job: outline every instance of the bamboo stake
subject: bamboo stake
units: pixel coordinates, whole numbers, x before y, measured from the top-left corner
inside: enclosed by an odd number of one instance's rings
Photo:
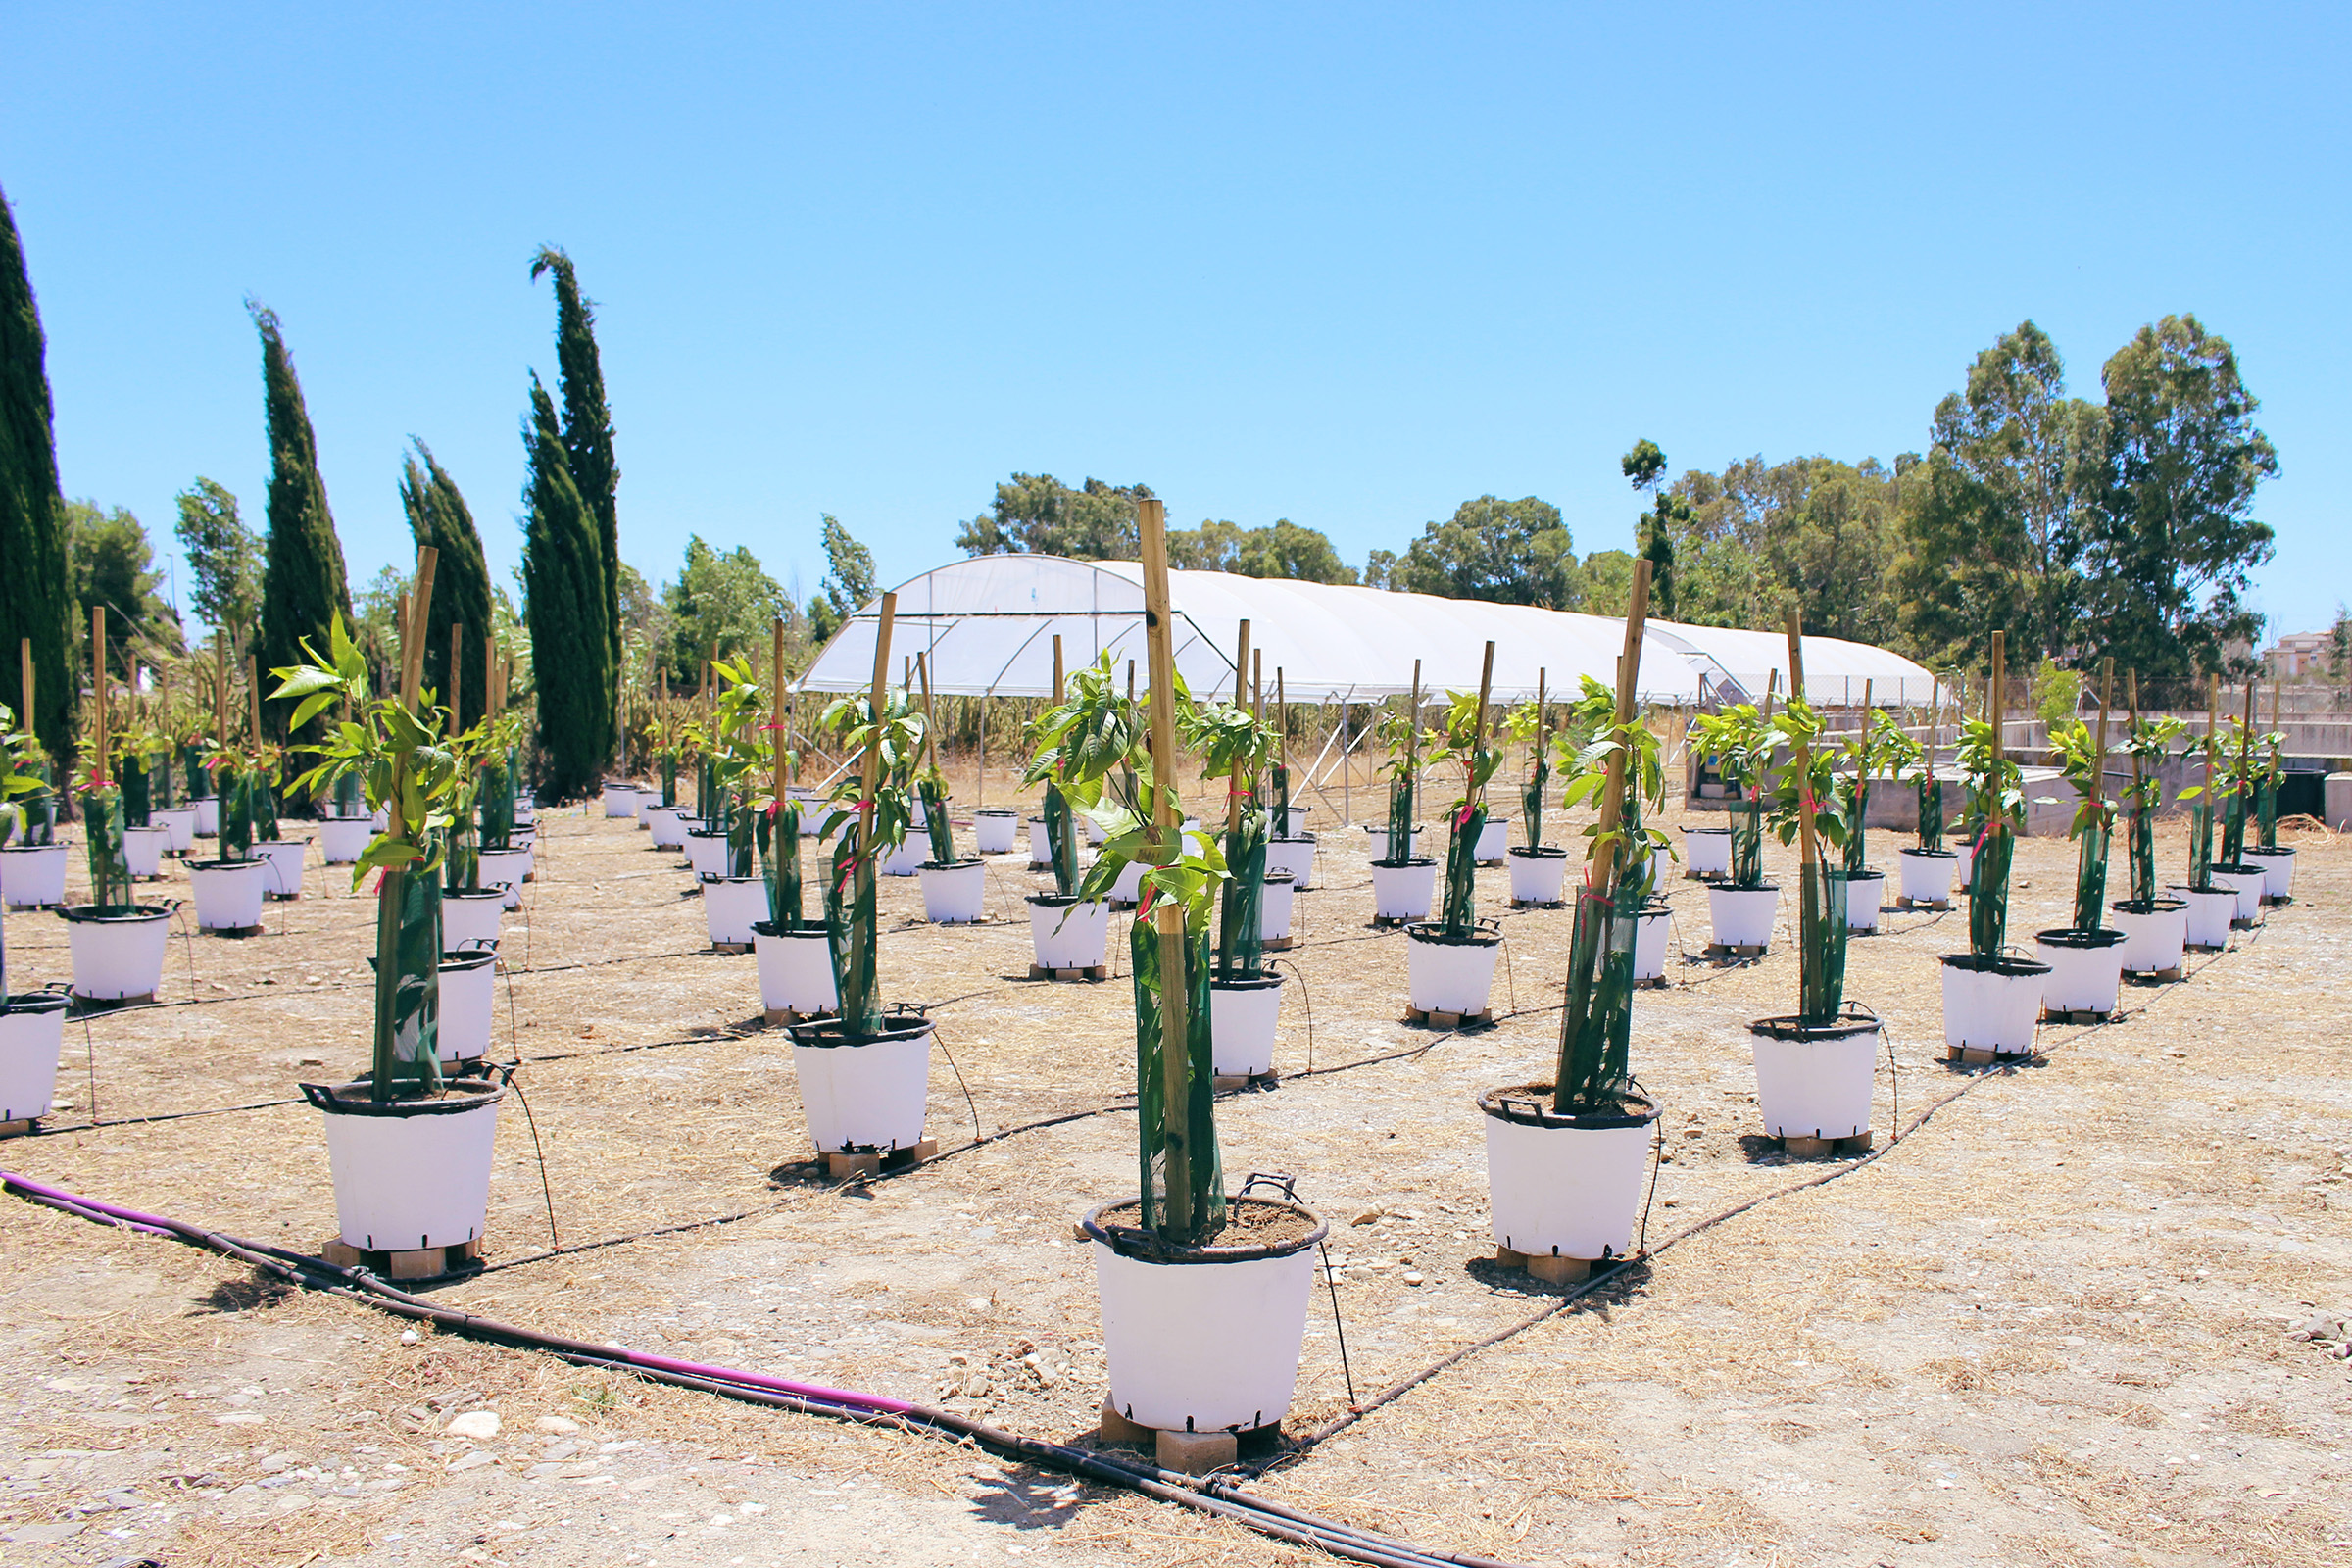
[[[1419,815],[1419,795],[1420,785],[1417,751],[1421,707],[1421,682],[1422,661],[1416,658],[1407,710],[1409,728],[1405,775],[1408,786],[1408,815],[1415,818]],[[1411,853],[1409,830],[1414,825],[1408,820],[1407,854]]]
[[[1063,704],[1064,681],[1063,647],[1061,635],[1057,633],[1053,636],[1053,703],[1056,708]]]
[[[1191,1151],[1185,1110],[1191,1100],[1185,920],[1183,908],[1172,900],[1156,899],[1152,911],[1160,964],[1162,1126],[1159,1130],[1165,1176],[1167,1224],[1179,1235],[1190,1235],[1195,1224],[1191,1200]],[[1149,497],[1138,504],[1143,564],[1152,737],[1154,840],[1160,864],[1175,860],[1180,820],[1169,786],[1176,772],[1176,748],[1173,702],[1174,669],[1163,502]]]
[[[2242,790],[2250,775],[2252,726],[2255,714],[2255,684],[2250,678],[2246,685],[2244,720],[2241,727],[2239,766],[2238,776]]]
[[[107,782],[111,776],[108,760],[108,685],[105,671],[106,660],[105,609],[101,603],[91,606],[91,646],[95,707],[93,734],[96,755],[92,766],[92,778],[99,783]]]

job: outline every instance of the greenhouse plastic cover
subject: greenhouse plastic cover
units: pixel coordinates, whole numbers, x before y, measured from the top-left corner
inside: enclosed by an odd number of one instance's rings
[[[1586,674],[1612,686],[1625,629],[1620,618],[1375,589],[1202,571],[1170,570],[1177,668],[1195,694],[1232,696],[1239,621],[1248,618],[1270,699],[1279,669],[1290,702],[1370,701],[1410,691],[1418,659],[1424,693],[1477,689],[1486,641],[1496,643],[1492,697],[1506,703],[1534,696],[1541,671],[1549,692],[1565,698]],[[1091,664],[1102,652],[1138,665],[1138,689],[1148,684],[1141,564],[1022,554],[976,557],[924,572],[897,588],[889,679],[898,684],[911,656],[923,652],[934,693],[1040,697],[1052,691],[1054,638],[1061,637],[1065,671]],[[1637,690],[1643,702],[1674,705],[1760,699],[1775,671],[1786,695],[1787,641],[1781,635],[1651,620],[1642,653]],[[1808,686],[1822,704],[1859,703],[1867,679],[1877,704],[1927,703],[1935,690],[1931,672],[1899,655],[1842,639],[1804,637]],[[796,685],[804,691],[863,690],[871,681],[878,599],[846,623]]]

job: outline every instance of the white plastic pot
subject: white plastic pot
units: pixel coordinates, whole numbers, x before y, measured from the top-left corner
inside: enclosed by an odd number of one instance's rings
[[[496,888],[470,892],[445,890],[440,899],[443,953],[454,954],[496,949],[500,936],[505,894]]]
[[[1492,983],[1500,948],[1500,934],[1482,928],[1459,940],[1445,939],[1442,927],[1431,922],[1407,926],[1408,991],[1412,1007],[1423,1011],[1473,1014],[1489,1011]]]
[[[806,1017],[837,1011],[838,1000],[827,933],[821,923],[783,932],[763,919],[754,925],[754,947],[763,1008],[771,1012],[788,1010]]]
[[[1436,866],[1433,858],[1417,858],[1398,864],[1387,864],[1376,860],[1371,866],[1376,917],[1399,920],[1427,919],[1433,904]]]
[[[503,891],[505,908],[520,907],[520,889],[530,868],[531,852],[521,849],[509,849],[501,851],[485,850],[479,852],[476,884],[484,889],[495,888]]]
[[[194,833],[198,836],[218,836],[220,801],[218,796],[200,797],[192,803],[196,813],[194,821]]]
[[[1266,867],[1269,872],[1284,871],[1291,874],[1298,891],[1307,891],[1313,888],[1317,839],[1311,835],[1270,839],[1267,844]]]
[[[164,828],[169,835],[168,852],[173,854],[185,854],[192,846],[196,826],[197,808],[192,805],[151,809],[150,818],[151,825]]]
[[[1509,817],[1492,817],[1484,822],[1474,850],[1474,862],[1481,865],[1499,865],[1504,861],[1509,846],[1512,821]]]
[[[171,833],[167,827],[152,825],[146,827],[125,827],[123,837],[124,860],[133,878],[151,878],[161,875],[161,858],[170,846]]]
[[[928,835],[915,826],[910,826],[903,841],[887,855],[878,868],[880,875],[896,877],[912,877],[917,875],[925,861],[930,858],[930,843]]]
[[[2237,907],[2237,896],[2234,890],[2217,884],[2209,891],[2176,886],[2169,891],[2187,905],[2185,940],[2187,945],[2214,951],[2227,947]]]
[[[1876,931],[1879,927],[1884,902],[1885,876],[1883,872],[1868,871],[1841,878],[1838,884],[1842,890],[1846,923],[1848,931]]]
[[[1005,808],[984,808],[974,812],[974,826],[977,853],[984,855],[1011,853],[1017,844],[1019,820],[1018,812]]]
[[[744,878],[709,877],[701,879],[708,937],[712,944],[752,945],[755,937],[753,925],[767,920],[769,912],[766,879],[761,874]]]
[[[1729,877],[1732,866],[1731,836],[1729,828],[1685,828],[1685,864],[1689,872],[1703,877]]]
[[[191,861],[188,866],[198,928],[205,931],[247,931],[260,925],[264,899],[272,882],[268,862],[258,859]]]
[[[1288,806],[1282,822],[1275,824],[1277,837],[1294,839],[1305,836],[1303,831],[1305,819],[1309,813],[1309,808],[1295,804]]]
[[[2260,922],[2268,876],[2260,867],[2215,866],[2210,871],[2211,880],[2216,887],[2229,887],[2236,896],[2235,922],[2244,926],[2251,926]]]
[[[1363,829],[1369,840],[1370,850],[1376,860],[1387,854],[1388,835],[1385,823],[1365,824]],[[1409,858],[1420,858],[1424,826],[1414,826],[1409,833]]]
[[[2042,1004],[2044,1011],[2087,1011],[2110,1014],[2118,1007],[2125,947],[2129,937],[2121,930],[2077,931],[2064,929],[2039,932],[2036,944],[2036,958],[2050,967],[2042,985]]]
[[[2266,878],[2264,896],[2271,901],[2283,901],[2291,896],[2296,851],[2289,846],[2275,849],[2249,848],[2243,852],[2242,863],[2262,867]]]
[[[92,1000],[106,1001],[154,996],[160,986],[166,956],[171,917],[169,909],[139,905],[122,913],[92,914],[87,906],[57,911],[68,922],[74,995]]]
[[[1280,1422],[1288,1412],[1295,1388],[1313,1276],[1315,1249],[1327,1234],[1326,1225],[1302,1205],[1285,1204],[1303,1213],[1313,1226],[1304,1236],[1278,1248],[1187,1249],[1172,1259],[1123,1251],[1100,1218],[1111,1204],[1091,1212],[1083,1223],[1093,1240],[1111,1405],[1128,1419],[1149,1428],[1175,1431],[1249,1430]]]
[[[364,1084],[346,1085],[335,1091],[305,1085],[315,1104],[339,1106],[324,1119],[341,1240],[348,1246],[370,1250],[417,1250],[463,1244],[483,1235],[501,1089],[477,1081],[460,1080],[460,1091],[437,1100],[395,1102],[376,1114]]]
[[[339,817],[329,816],[320,821],[319,840],[326,864],[351,864],[358,861],[374,834],[370,818],[364,816]]]
[[[1123,867],[1107,897],[1114,907],[1134,907],[1140,901],[1141,891],[1140,884],[1149,867],[1145,861],[1131,860]]]
[[[269,893],[271,897],[290,900],[299,898],[302,892],[308,840],[280,840],[255,843],[252,850],[270,868]]]
[[[927,919],[935,923],[966,924],[981,920],[985,914],[986,865],[977,858],[947,863],[925,862],[919,870]]]
[[[1900,897],[1915,903],[1940,904],[1948,902],[1953,896],[1957,858],[1951,851],[1929,851],[1906,847],[1898,853]]]
[[[1217,1077],[1261,1076],[1272,1072],[1284,976],[1268,975],[1259,978],[1210,982],[1210,1003],[1213,1071]]]
[[[1552,1113],[1549,1091],[1501,1090],[1477,1098],[1485,1128],[1493,1237],[1499,1246],[1524,1253],[1592,1260],[1624,1256],[1630,1250],[1653,1142],[1657,1107],[1645,1101],[1622,1114],[1561,1117]]]
[[[2119,961],[2122,970],[2139,975],[2178,970],[2181,963],[2188,932],[2189,912],[2184,899],[2157,898],[2144,907],[2130,901],[2117,901],[2110,906],[2110,920],[2126,937]]]
[[[725,833],[689,825],[684,845],[690,870],[698,879],[725,874],[728,864],[728,841]]]
[[[1104,965],[1111,907],[1107,902],[1082,903],[1053,895],[1032,895],[1028,899],[1036,965],[1047,969],[1081,968]]]
[[[1030,861],[1032,865],[1051,865],[1053,858],[1050,834],[1046,822],[1042,817],[1028,819],[1027,826],[1030,850]]]
[[[1957,844],[1952,852],[1954,858],[1955,886],[1964,891],[1970,890],[1975,849],[1973,843],[1962,841]]]
[[[647,806],[640,808],[640,817],[649,835],[649,848],[657,850],[670,850],[682,847],[684,840],[684,830],[680,821],[680,808],[675,807]]]
[[[1637,915],[1633,978],[1638,981],[1663,979],[1667,964],[1670,908],[1662,904],[1645,906]]]
[[[1746,946],[1768,947],[1772,937],[1778,903],[1777,885],[1742,889],[1717,884],[1708,888],[1712,943],[1727,947]]]
[[[1568,860],[1565,850],[1555,847],[1546,846],[1534,849],[1513,847],[1507,857],[1512,902],[1519,904],[1553,905],[1561,903]]]
[[[439,1058],[444,1064],[480,1059],[490,1053],[495,1017],[495,955],[487,952],[445,954],[438,967],[437,1038]]]
[[[859,1043],[845,1042],[832,1021],[793,1027],[793,1054],[805,1117],[817,1152],[912,1149],[922,1141],[927,1103],[932,1026],[928,1020],[886,1020],[886,1037]]]
[[[517,827],[528,827],[536,821],[536,803],[529,795],[517,795],[514,804],[514,821]]]
[[[1947,956],[1942,958],[1944,1035],[1947,1046],[1992,1051],[1997,1054],[2023,1054],[2032,1051],[2041,1010],[2043,988],[2050,966],[2037,961],[2007,958],[1984,960],[1972,956]]]
[[[1843,1020],[1824,1025],[1806,1025],[1793,1018],[1764,1019],[1750,1026],[1759,1110],[1768,1137],[1849,1138],[1870,1131],[1879,1026],[1872,1020]]]
[[[1077,817],[1076,820],[1083,825],[1085,837],[1083,842],[1089,847],[1099,847],[1106,841],[1106,834],[1103,828],[1091,817]]]
[[[42,907],[63,904],[70,847],[59,843],[39,846],[13,846],[0,848],[0,898],[11,908]]]
[[[0,998],[0,1122],[34,1119],[47,1115],[53,1106],[68,998],[51,993],[32,993]]]
[[[1296,886],[1288,874],[1269,871],[1263,879],[1260,905],[1259,937],[1261,942],[1288,940],[1293,934]]]
[[[634,818],[637,812],[639,798],[635,786],[627,783],[607,781],[602,787],[602,802],[604,813],[608,818]]]

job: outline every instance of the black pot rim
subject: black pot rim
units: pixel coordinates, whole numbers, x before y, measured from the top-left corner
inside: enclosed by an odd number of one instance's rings
[[[2263,867],[2244,864],[2243,862],[2230,862],[2212,865],[2211,869],[2215,872],[2243,876],[2267,876],[2267,871]]]
[[[1643,1112],[1556,1114],[1547,1108],[1548,1102],[1530,1099],[1501,1099],[1522,1085],[1486,1092],[1474,1097],[1474,1103],[1485,1116],[1510,1124],[1553,1130],[1600,1130],[1648,1126],[1661,1115],[1661,1107],[1653,1097],[1631,1092],[1622,1098],[1649,1107]]]
[[[497,956],[495,949],[474,949],[456,951],[443,951],[439,966],[442,971],[456,970],[471,971],[495,962]]]
[[[1851,882],[1876,880],[1884,882],[1886,875],[1885,871],[1868,868],[1859,871],[1849,870],[1842,867],[1827,867],[1829,874],[1833,879],[1841,879]]]
[[[1247,1262],[1291,1256],[1320,1245],[1329,1235],[1329,1222],[1307,1205],[1292,1200],[1252,1197],[1228,1199],[1229,1204],[1261,1203],[1298,1212],[1314,1222],[1307,1236],[1285,1243],[1221,1248],[1213,1243],[1199,1247],[1174,1247],[1160,1242],[1156,1237],[1138,1229],[1105,1226],[1099,1217],[1107,1210],[1136,1200],[1127,1198],[1098,1204],[1081,1219],[1080,1226],[1094,1242],[1106,1246],[1122,1257],[1145,1263],[1183,1266]]]
[[[1848,1014],[1826,1021],[1805,1020],[1801,1015],[1782,1015],[1752,1021],[1749,1026],[1750,1033],[1781,1041],[1806,1042],[1848,1039],[1860,1034],[1877,1033],[1882,1027],[1880,1020]]]
[[[933,860],[922,861],[919,870],[945,870],[986,865],[986,861],[977,858],[966,858],[945,862]]]
[[[729,885],[738,885],[754,882],[761,882],[765,880],[763,873],[755,873],[749,876],[732,876],[710,873],[700,873],[697,880],[704,884],[725,883]]]
[[[2116,900],[2110,906],[2113,909],[2124,913],[2137,915],[2148,915],[2160,912],[2176,912],[2186,909],[2188,906],[2185,900],[2163,897],[2146,900]]]
[[[237,860],[224,859],[195,860],[184,862],[187,868],[194,870],[220,870],[252,867],[267,867],[268,861],[258,858]]]
[[[0,853],[35,853],[49,851],[63,852],[72,847],[63,841],[46,845],[14,845],[0,846]]]
[[[1212,990],[1239,991],[1250,991],[1281,988],[1287,978],[1278,974],[1266,974],[1236,979],[1211,979],[1209,983]]]
[[[1446,935],[1442,921],[1421,921],[1407,923],[1404,928],[1408,939],[1448,947],[1478,947],[1498,945],[1503,937],[1498,930],[1485,927],[1475,927],[1466,934],[1455,936]]]
[[[1067,907],[1086,903],[1099,903],[1108,907],[1108,900],[1089,901],[1076,895],[1041,894],[1026,895],[1026,903],[1052,907]]]
[[[1293,884],[1297,881],[1296,874],[1286,869],[1275,868],[1264,872],[1261,880],[1266,884]]]
[[[974,809],[974,815],[983,815],[995,817],[1018,817],[1020,813],[1016,808],[982,808]]]
[[[2236,899],[2238,895],[2236,890],[2230,888],[2215,887],[2201,889],[2186,885],[2177,885],[2171,891],[2192,898],[2200,897]]]
[[[503,901],[505,894],[504,890],[496,888],[486,889],[478,889],[444,890],[441,897],[444,902],[451,900],[478,900],[497,899]]]
[[[2246,856],[2290,857],[2296,854],[2295,848],[2288,846],[2277,846],[2273,847],[2251,847],[2240,852]]]
[[[773,921],[753,921],[752,928],[756,934],[784,939],[825,938],[829,931],[824,921],[805,919],[797,925],[783,928]]]
[[[1370,862],[1375,868],[1393,869],[1415,868],[1425,866],[1433,866],[1437,863],[1434,858],[1412,857],[1400,861],[1378,859]]]
[[[827,1018],[791,1025],[787,1031],[796,1046],[817,1049],[855,1049],[867,1045],[894,1044],[929,1037],[936,1026],[934,1021],[916,1014],[885,1013],[880,1033],[868,1036],[850,1037],[839,1018]]]
[[[267,848],[307,847],[311,839],[292,839],[280,838],[272,840],[254,840],[254,847],[258,849]]]
[[[2129,934],[2118,930],[2103,928],[2092,930],[2062,928],[2036,932],[2037,941],[2053,947],[2071,950],[2095,951],[2117,946],[2129,940]]]
[[[328,1114],[356,1115],[404,1119],[420,1116],[461,1114],[499,1102],[505,1093],[504,1085],[482,1079],[462,1078],[445,1080],[445,1094],[435,1099],[380,1102],[368,1098],[368,1082],[365,1077],[334,1086],[306,1083],[297,1086],[314,1106]]]
[[[1686,826],[1682,830],[1686,835],[1700,834],[1715,834],[1728,835],[1731,831],[1729,827],[1691,827]]]
[[[1717,892],[1736,893],[1770,893],[1777,896],[1779,885],[1772,883],[1762,883],[1746,886],[1729,883],[1714,883],[1709,888],[1710,894]]]
[[[1956,858],[1956,852],[1942,849],[1932,850],[1913,847],[1904,847],[1898,852],[1904,856],[1926,858]]]
[[[39,1013],[63,1010],[72,1000],[68,994],[57,992],[28,992],[0,997],[0,1013]]]
[[[1565,848],[1546,845],[1531,846],[1513,846],[1506,852],[1512,857],[1536,858],[1565,858],[1567,852]]]
[[[1989,972],[2005,978],[2040,977],[2049,974],[2052,966],[2035,960],[2009,957],[2004,956],[1988,959],[1970,955],[1943,955],[1939,960],[1944,966],[1979,973]]]
[[[139,905],[106,906],[83,905],[58,907],[55,911],[59,917],[75,923],[122,924],[144,923],[171,917],[172,910],[163,906]]]

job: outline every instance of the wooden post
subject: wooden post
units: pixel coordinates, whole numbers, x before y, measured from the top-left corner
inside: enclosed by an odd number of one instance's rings
[[[1054,707],[1062,706],[1064,698],[1064,673],[1062,636],[1057,633],[1053,636],[1053,702]]]
[[[931,768],[936,770],[938,765],[932,691],[928,672],[926,652],[918,650],[913,659],[913,669],[920,682],[925,732],[925,747]]]
[[[2214,790],[2215,775],[2214,759],[2214,743],[2218,730],[2219,693],[2219,672],[2209,675],[2209,707],[2205,748],[2204,799],[2209,814],[2215,808]]]
[[[1991,635],[1991,661],[1988,685],[1984,702],[1985,717],[1992,726],[1993,760],[1997,764],[2005,759],[2005,631],[1996,628]]]
[[[423,545],[419,550],[415,589],[410,597],[409,620],[403,629],[402,704],[414,715],[420,698],[423,669],[424,634],[437,561],[437,549]]]
[[[261,742],[261,717],[258,670],[258,659],[249,654],[247,662],[249,708],[249,742],[258,752]]]
[[[21,728],[27,733],[37,734],[34,709],[35,689],[35,672],[30,636],[22,637],[20,650],[22,697],[23,707],[19,715]]]
[[[1161,1102],[1164,1121],[1159,1131],[1164,1165],[1168,1226],[1179,1235],[1190,1235],[1195,1225],[1191,1197],[1191,1152],[1186,1112],[1191,1097],[1185,918],[1180,905],[1164,898],[1153,901],[1152,914],[1161,973]],[[1165,862],[1174,858],[1182,823],[1171,792],[1177,758],[1173,703],[1175,673],[1163,502],[1153,497],[1138,501],[1143,565],[1152,739],[1154,842]]]
[[[505,693],[498,678],[500,663],[498,645],[495,636],[485,636],[484,646],[485,717],[494,720],[503,714]]]
[[[781,617],[775,617],[771,629],[773,669],[778,673],[771,678],[771,720],[774,725],[771,763],[771,796],[778,804],[784,800],[786,791],[790,733],[786,716],[781,678],[786,625]]]
[[[1791,760],[1798,779],[1800,860],[1806,880],[1818,882],[1819,872],[1814,802],[1811,795],[1810,745],[1800,742]],[[1802,660],[1800,612],[1792,605],[1787,609],[1785,622],[1790,660],[1790,701],[1792,705],[1802,697],[1805,689]]]
[[[1408,818],[1418,818],[1420,785],[1417,754],[1422,662],[1418,657],[1415,662],[1407,711],[1409,730],[1405,776],[1408,787]],[[1407,853],[1410,854],[1410,830],[1414,823],[1408,819]]]
[[[1251,707],[1253,715],[1262,718],[1264,698],[1263,687],[1262,651],[1262,647],[1252,651],[1251,669]]]
[[[228,716],[229,690],[227,638],[224,633],[216,634],[216,722],[215,733],[219,744],[226,745],[230,735]]]
[[[2255,711],[2255,684],[2250,678],[2246,685],[2244,711],[2244,719],[2241,727],[2239,768],[2238,774],[2241,790],[2250,778],[2251,740]]]
[[[1250,620],[1245,616],[1239,623],[1234,706],[1247,711],[1249,707],[1249,675],[1250,664]],[[1242,789],[1242,768],[1238,761],[1232,769],[1228,781],[1228,808],[1226,818],[1226,830],[1229,834],[1238,830],[1241,812]]]
[[[881,599],[870,686],[870,724],[868,745],[863,749],[855,901],[860,904],[877,871],[878,858],[873,840],[873,822],[880,768],[879,729],[887,704],[887,669],[896,600],[895,592],[886,592]],[[855,920],[851,921],[849,973],[858,974],[863,971],[866,946],[876,934]],[[854,1030],[862,1020],[849,1017],[849,997],[841,999],[844,1025]]]
[[[2105,765],[2109,713],[2112,705],[2114,661],[2111,656],[2102,660],[2100,682],[2099,710],[2094,742],[2096,764],[2094,783],[2099,804],[2105,806]]]
[[[1615,720],[1621,725],[1632,720],[1653,564],[1645,557],[1635,562],[1635,576],[1621,655],[1618,662]],[[1613,836],[1621,823],[1627,780],[1625,752],[1621,748],[1611,754],[1598,818],[1599,832],[1604,845],[1597,869],[1599,896],[1614,900],[1622,858],[1619,845]]]
[[[986,748],[989,695],[985,690],[978,698],[978,729],[976,809],[985,808]]]
[[[1478,707],[1476,714],[1470,763],[1474,775],[1478,752],[1484,747],[1492,688],[1492,674],[1495,644],[1490,639],[1485,645]],[[1471,807],[1483,806],[1485,786],[1481,784],[1469,791]]]
[[[108,685],[106,673],[106,640],[105,608],[101,603],[91,606],[91,624],[90,635],[93,676],[94,713],[93,730],[95,757],[92,766],[92,777],[102,783],[111,777],[108,755]]]
[[[1530,769],[1531,776],[1542,760],[1544,738],[1544,727],[1547,686],[1547,667],[1539,667],[1536,725],[1531,747]]]

